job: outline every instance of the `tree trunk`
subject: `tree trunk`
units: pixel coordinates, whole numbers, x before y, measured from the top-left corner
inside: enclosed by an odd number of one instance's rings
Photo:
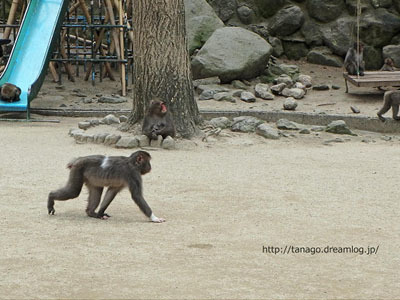
[[[134,39],[133,48],[134,70],[133,103],[133,109],[128,120],[129,124],[135,124],[143,119],[149,103],[156,96],[166,102],[174,120],[177,133],[186,138],[192,136],[199,121],[199,114],[197,104],[194,99],[193,88],[189,56],[186,44],[186,36],[184,6],[184,0],[134,0],[133,5],[133,33]]]

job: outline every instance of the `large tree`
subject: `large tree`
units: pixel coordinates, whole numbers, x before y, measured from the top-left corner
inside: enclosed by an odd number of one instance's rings
[[[158,97],[166,102],[173,116],[177,132],[184,137],[189,137],[193,135],[199,119],[199,113],[194,97],[189,55],[186,44],[186,34],[185,21],[184,0],[133,0],[133,21],[134,43],[133,48],[134,70],[133,101],[133,108],[129,118],[129,123],[134,124],[142,120],[151,98]]]

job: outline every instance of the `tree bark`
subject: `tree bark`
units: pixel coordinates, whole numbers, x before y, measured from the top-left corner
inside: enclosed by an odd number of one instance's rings
[[[169,109],[172,114],[177,132],[183,137],[187,138],[195,134],[196,124],[200,121],[197,104],[194,97],[189,55],[186,44],[185,14],[184,9],[184,0],[134,0],[133,5],[133,48],[134,70],[133,103],[133,109],[128,120],[129,124],[135,124],[143,119],[149,103],[155,96],[166,102]]]

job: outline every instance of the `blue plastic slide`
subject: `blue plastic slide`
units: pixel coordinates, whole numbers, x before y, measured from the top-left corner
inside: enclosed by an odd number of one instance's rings
[[[31,0],[27,8],[19,31],[6,67],[0,79],[0,85],[7,83],[12,83],[21,88],[21,92],[20,101],[10,103],[0,100],[0,111],[26,111],[29,119],[29,113],[30,101],[35,98],[43,82],[53,50],[58,38],[65,12],[68,6],[68,0]]]

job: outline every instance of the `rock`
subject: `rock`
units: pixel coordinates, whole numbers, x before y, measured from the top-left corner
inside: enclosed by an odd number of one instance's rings
[[[203,85],[204,86],[211,85],[215,85],[213,86],[220,84],[221,82],[219,78],[220,77],[215,76],[213,77],[205,78],[201,79],[193,80],[193,85],[196,89],[199,86]]]
[[[58,107],[67,107],[67,105],[66,104],[62,104]]]
[[[81,142],[90,143],[92,143],[94,140],[94,135],[85,133],[83,134],[82,135]]]
[[[118,118],[114,115],[113,114],[109,114],[100,121],[101,123],[109,125],[112,124],[120,124],[120,122],[119,118]]]
[[[300,74],[298,78],[298,82],[302,83],[306,88],[310,88],[312,85],[312,77],[308,75]]]
[[[297,104],[296,100],[292,97],[289,97],[285,99],[283,106],[284,110],[288,110],[293,111],[296,109],[298,104]]]
[[[199,100],[209,100],[214,99],[214,95],[218,93],[217,92],[212,90],[206,90],[202,92],[199,97]]]
[[[212,96],[213,95],[220,92],[229,92],[230,90],[229,88],[219,85],[200,85],[197,87],[197,91],[201,94],[202,94],[207,91],[211,91]]]
[[[300,130],[299,133],[302,134],[309,134],[312,132],[309,130],[310,129],[304,128]]]
[[[278,129],[289,130],[298,130],[302,129],[303,126],[302,125],[295,122],[290,121],[286,119],[279,119],[276,123]]]
[[[334,20],[341,15],[341,14],[345,9],[344,1],[340,0],[307,0],[307,8],[309,15],[319,21],[326,23]]]
[[[163,140],[162,144],[162,148],[165,149],[171,150],[176,148],[176,144],[174,139],[172,137],[168,136]]]
[[[357,107],[351,106],[350,107],[353,113],[358,114],[360,113],[360,111]]]
[[[254,18],[255,14],[252,8],[246,5],[242,5],[237,9],[237,13],[238,17],[242,23],[247,25],[252,23],[252,22]]]
[[[106,136],[104,142],[105,145],[113,145],[117,143],[121,137],[120,135],[113,134],[109,134],[111,135]]]
[[[272,100],[275,98],[273,94],[270,92],[269,85],[267,84],[260,83],[255,85],[255,93],[256,97],[263,98],[261,99],[268,100]]]
[[[340,88],[340,86],[334,85],[333,84],[331,88],[334,90],[339,90]]]
[[[322,91],[329,90],[329,86],[325,84],[319,84],[321,85],[317,85],[312,88],[313,90]]]
[[[345,141],[343,139],[339,138],[334,138],[336,139],[332,139],[326,140],[322,143],[326,145],[328,144],[335,143],[344,143]]]
[[[320,132],[325,131],[326,127],[327,126],[321,126],[315,125],[311,127],[311,131],[318,132]]]
[[[103,96],[98,99],[99,104],[100,103],[116,104],[128,102],[127,98],[123,97],[115,96]]]
[[[233,124],[232,122],[231,130],[235,132],[253,132],[256,130],[257,126],[263,123],[264,122],[254,117],[248,116],[240,116],[242,117],[237,117],[233,119]]]
[[[303,41],[295,39],[286,40],[282,38],[283,42],[283,46],[285,54],[289,59],[298,60],[307,56],[309,50],[303,38]]]
[[[342,67],[344,62],[342,58],[336,55],[334,55],[330,49],[326,47],[316,47],[311,50],[307,55],[307,61],[311,63],[322,65],[338,67]]]
[[[279,139],[280,137],[280,136],[277,130],[268,125],[264,123],[259,125],[258,125],[256,129],[256,133],[261,136],[268,139]]]
[[[149,138],[145,135],[138,135],[140,136],[136,136],[137,141],[138,140],[140,148],[141,147],[146,147],[150,145],[150,143]]]
[[[380,48],[376,48],[372,46],[365,45],[364,47],[363,56],[366,70],[378,70],[382,67],[384,59],[384,57],[382,54],[382,49]]]
[[[294,33],[301,28],[304,22],[304,15],[301,9],[297,5],[288,6],[283,8],[273,17],[271,19],[269,23],[269,29],[270,33],[274,36],[287,36]]]
[[[242,81],[238,80],[233,80],[231,83],[234,88],[239,89],[246,90],[247,88],[247,87]]]
[[[230,93],[226,92],[222,92],[215,94],[213,97],[214,100],[219,101],[227,101],[231,102],[232,100],[232,95]]]
[[[298,89],[302,89],[302,90],[306,91],[306,86],[300,82],[296,82],[293,87]]]
[[[85,104],[89,104],[93,103],[93,99],[86,98],[81,101]]]
[[[360,26],[360,32],[361,40],[366,44],[370,46],[378,47],[382,47],[389,44],[394,35],[400,30],[400,19],[397,15],[390,13],[387,9],[379,8],[374,10],[366,12],[363,16]]]
[[[285,3],[285,1],[283,0],[255,0],[255,3],[258,9],[264,18],[268,18],[272,16],[281,8],[282,8]]]
[[[84,132],[84,130],[80,129],[71,128],[69,131],[69,136],[74,137],[74,135],[79,134],[83,134]]]
[[[222,82],[230,82],[236,79],[249,79],[254,78],[261,74],[265,68],[272,52],[272,48],[270,44],[255,33],[239,27],[225,27],[216,30],[192,60],[192,71],[194,79],[210,77],[211,76],[218,76]]]
[[[91,127],[92,126],[90,122],[84,121],[80,122],[78,122],[78,128],[85,130]]]
[[[152,140],[150,141],[150,145],[151,147],[155,147],[160,148],[162,143],[163,139],[161,135],[159,135],[158,137],[157,135],[157,140]]]
[[[215,30],[224,27],[223,23],[218,17],[211,6],[204,0],[184,0],[187,43],[190,55],[194,52],[194,50],[202,47],[204,43],[208,40]]]
[[[121,123],[124,123],[128,121],[128,117],[124,115],[120,115],[122,116],[119,116],[119,119]]]
[[[99,133],[94,135],[94,142],[98,144],[103,144],[105,140],[106,137],[109,136],[109,133]]]
[[[277,84],[284,83],[287,87],[291,87],[293,85],[293,81],[291,77],[289,75],[284,74],[280,75],[277,79],[276,77],[275,84]]]
[[[116,144],[116,148],[125,148],[129,149],[131,148],[135,148],[139,146],[139,141],[135,138],[137,137],[121,137]]]
[[[218,16],[224,23],[234,16],[237,8],[237,4],[236,0],[208,0],[208,3],[211,5]]]
[[[245,102],[250,103],[256,102],[256,98],[253,93],[245,91],[241,93],[240,99]]]
[[[87,122],[90,122],[91,126],[96,126],[100,125],[100,120],[96,119],[92,119]]]
[[[390,136],[383,135],[385,136],[381,136],[380,138],[385,141],[391,141],[392,139],[392,137]]]
[[[213,126],[217,128],[225,129],[229,127],[230,127],[232,122],[226,117],[217,117],[219,118],[214,118],[210,120],[210,124]]]
[[[329,47],[330,50],[335,54],[344,57],[348,49],[352,44],[354,42],[352,29],[354,25],[354,17],[343,17],[338,19],[329,26],[325,26],[321,28],[321,32],[323,37],[324,44]]]
[[[271,89],[272,93],[277,94],[275,95],[280,95],[284,89],[285,89],[287,85],[285,83],[282,83],[278,84],[271,86]]]
[[[310,46],[321,46],[323,43],[323,39],[322,34],[320,29],[320,25],[313,21],[314,20],[308,19],[310,20],[306,20],[301,29],[301,33],[302,33],[305,39],[305,43]]]
[[[297,88],[293,88],[289,89],[290,88],[285,88],[282,92],[281,94],[286,97],[292,97],[296,99],[300,99],[304,97],[305,93],[305,90]]]
[[[273,49],[272,55],[276,57],[279,57],[283,55],[284,53],[283,45],[280,39],[276,37],[268,37],[268,42],[269,42]]]
[[[356,135],[348,128],[345,122],[346,121],[340,120],[339,120],[331,122],[326,128],[325,131],[330,133],[341,134]]]

